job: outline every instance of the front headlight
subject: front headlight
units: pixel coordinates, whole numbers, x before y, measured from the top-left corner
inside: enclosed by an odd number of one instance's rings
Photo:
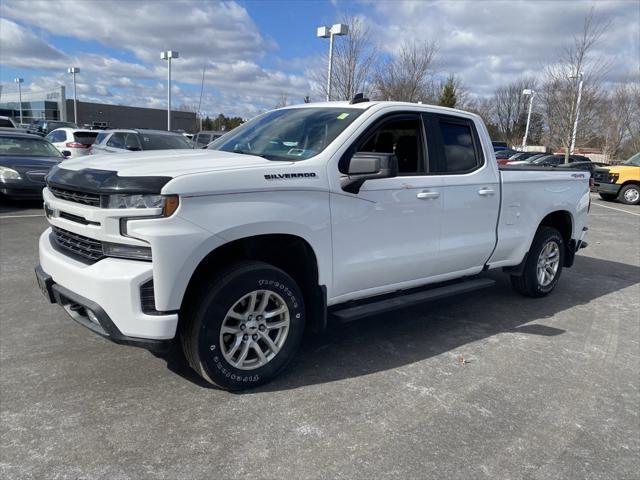
[[[7,167],[1,166],[0,167],[0,181],[11,180],[17,180],[21,179],[19,172],[13,169]]]
[[[610,173],[610,177],[611,183],[617,183],[617,182],[619,178],[619,173]]]
[[[179,203],[179,196],[173,195],[134,194],[116,194],[108,196],[107,208],[114,209],[127,209],[150,208],[163,208],[162,216],[166,217],[170,216],[177,210]]]

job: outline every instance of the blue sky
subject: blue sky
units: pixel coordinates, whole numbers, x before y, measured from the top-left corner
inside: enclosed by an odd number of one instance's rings
[[[162,0],[150,3],[140,0],[28,1],[2,0],[0,7],[0,82],[5,92],[15,91],[14,76],[25,77],[24,90],[48,90],[60,84],[71,85],[65,69],[73,64],[83,69],[78,77],[79,100],[164,108],[166,65],[159,57],[160,50],[171,48],[180,51],[181,58],[174,62],[174,106],[198,104],[202,66],[208,65],[202,111],[211,114],[221,112],[249,117],[272,107],[285,95],[290,102],[300,102],[305,95],[320,99],[313,72],[324,69],[328,41],[315,38],[316,26],[335,23],[347,15],[358,15],[371,30],[381,57],[394,54],[404,41],[436,41],[439,46],[435,74],[443,76],[455,72],[472,95],[487,96],[498,86],[523,75],[538,75],[545,64],[557,61],[561,49],[580,31],[585,16],[592,7],[598,16],[611,23],[595,54],[610,57],[613,65],[606,79],[611,85],[639,75],[640,2],[634,0],[604,1],[404,1],[312,1],[238,1]]]

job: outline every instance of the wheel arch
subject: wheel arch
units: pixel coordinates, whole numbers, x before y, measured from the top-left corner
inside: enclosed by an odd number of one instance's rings
[[[215,248],[202,258],[189,279],[181,305],[181,311],[185,311],[185,306],[191,304],[197,295],[205,277],[218,270],[236,262],[247,260],[263,261],[283,270],[293,278],[302,290],[306,306],[307,326],[312,332],[321,333],[326,329],[326,287],[320,284],[320,274],[317,254],[311,244],[303,237],[288,233],[264,233],[238,238],[227,242]]]
[[[619,186],[622,188],[630,184],[633,184],[637,186],[640,186],[640,180],[632,179],[630,180],[626,180]]]
[[[563,238],[565,251],[564,260],[564,267],[572,267],[575,255],[575,243],[572,239],[574,226],[574,221],[573,216],[568,210],[556,210],[546,215],[540,222],[538,228],[545,226],[551,227],[557,230]]]

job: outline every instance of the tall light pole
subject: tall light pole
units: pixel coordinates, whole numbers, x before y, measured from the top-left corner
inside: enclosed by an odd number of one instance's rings
[[[161,52],[161,59],[169,61],[168,62],[167,91],[167,100],[168,104],[167,111],[167,130],[170,131],[171,129],[171,60],[174,58],[179,58],[179,52],[170,50]]]
[[[73,78],[73,84],[74,106],[74,122],[77,126],[78,124],[77,107],[77,103],[76,80],[76,73],[80,73],[80,69],[77,67],[72,67],[68,68],[68,73],[72,74]]]
[[[525,149],[528,136],[529,127],[530,125],[530,121],[532,110],[532,105],[534,97],[536,93],[533,89],[524,89],[522,93],[525,95],[530,95],[527,120],[526,125],[525,131],[522,143],[522,152]]]
[[[22,104],[21,89],[21,85],[24,81],[24,79],[19,77],[14,79],[14,82],[18,84],[19,94],[19,103],[20,121],[21,125],[23,122],[23,113]]]
[[[327,87],[327,93],[326,100],[331,101],[332,66],[333,58],[333,46],[334,36],[343,36],[348,34],[348,26],[344,24],[335,24],[331,27],[327,27],[325,26],[317,28],[317,38],[329,38],[329,59],[328,64]]]
[[[570,76],[571,79],[579,79],[578,90],[576,105],[576,111],[575,118],[572,131],[572,136],[569,154],[572,155],[574,152],[576,137],[580,111],[580,106],[583,84],[583,75],[582,71],[577,73],[579,74]],[[567,156],[564,160],[566,161]]]

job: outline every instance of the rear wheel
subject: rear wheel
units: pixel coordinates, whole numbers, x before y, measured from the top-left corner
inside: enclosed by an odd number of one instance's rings
[[[514,289],[525,296],[540,297],[547,295],[555,288],[562,271],[564,260],[564,242],[562,237],[556,229],[547,226],[543,226],[538,229],[529,252],[522,276],[511,276],[511,282]]]
[[[603,193],[599,193],[600,198],[606,201],[612,201],[616,199],[617,195],[615,194]]]
[[[640,186],[635,184],[630,184],[623,187],[620,191],[618,196],[618,200],[622,203],[632,205],[636,205],[640,203]]]
[[[186,316],[181,336],[184,353],[191,366],[206,380],[215,385],[228,390],[240,390],[254,387],[269,381],[282,371],[293,357],[301,341],[305,322],[303,297],[295,281],[284,271],[263,262],[243,262],[234,265],[215,276],[203,290],[199,300]]]

